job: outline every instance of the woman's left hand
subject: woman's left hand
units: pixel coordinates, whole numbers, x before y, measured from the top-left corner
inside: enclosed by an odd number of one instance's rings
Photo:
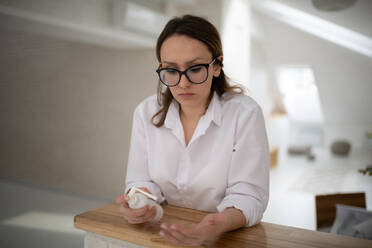
[[[226,221],[226,216],[221,213],[209,214],[203,218],[203,219],[199,224],[192,228],[189,228],[176,224],[161,223],[161,230],[159,234],[163,237],[169,241],[178,245],[191,246],[210,245],[214,243],[223,232]]]

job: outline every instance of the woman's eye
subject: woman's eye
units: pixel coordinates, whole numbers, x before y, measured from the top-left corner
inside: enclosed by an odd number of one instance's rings
[[[175,70],[171,69],[167,69],[165,70],[167,74],[174,74],[177,72]]]
[[[199,71],[203,68],[201,66],[197,66],[197,67],[190,68],[189,71],[193,73],[201,72]]]

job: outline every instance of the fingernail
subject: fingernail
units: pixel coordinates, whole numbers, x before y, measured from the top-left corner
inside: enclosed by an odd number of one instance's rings
[[[163,225],[162,223],[160,227],[164,229],[168,229],[167,228],[166,224],[163,223]]]
[[[164,237],[165,235],[163,231],[160,231],[159,234],[160,236]]]
[[[169,227],[174,230],[178,229],[175,227],[177,226],[172,225]]]

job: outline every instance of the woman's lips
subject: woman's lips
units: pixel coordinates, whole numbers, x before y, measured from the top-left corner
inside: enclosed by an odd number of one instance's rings
[[[185,99],[190,98],[194,95],[196,94],[192,93],[180,93],[179,95],[180,97]]]

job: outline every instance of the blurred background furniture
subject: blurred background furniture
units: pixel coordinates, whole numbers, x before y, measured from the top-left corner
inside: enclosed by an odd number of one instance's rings
[[[316,214],[316,226],[318,231],[325,231],[329,232],[335,219],[336,215],[336,204],[340,204],[357,207],[366,208],[366,197],[364,192],[359,192],[357,193],[336,194],[318,195],[315,196]]]
[[[270,169],[272,169],[276,167],[278,163],[278,147],[273,147],[271,148],[270,149]]]
[[[331,150],[334,155],[347,156],[348,156],[351,148],[351,143],[345,140],[337,140],[333,142],[332,142],[331,146]]]
[[[336,217],[334,222],[332,226],[331,233],[334,234],[353,237],[364,239],[372,240],[372,211],[369,211],[364,208],[357,207],[340,204],[336,204]]]
[[[288,148],[288,154],[292,156],[306,156],[306,157],[309,161],[313,161],[315,158],[314,152],[313,154],[311,151],[311,145],[290,145]]]

